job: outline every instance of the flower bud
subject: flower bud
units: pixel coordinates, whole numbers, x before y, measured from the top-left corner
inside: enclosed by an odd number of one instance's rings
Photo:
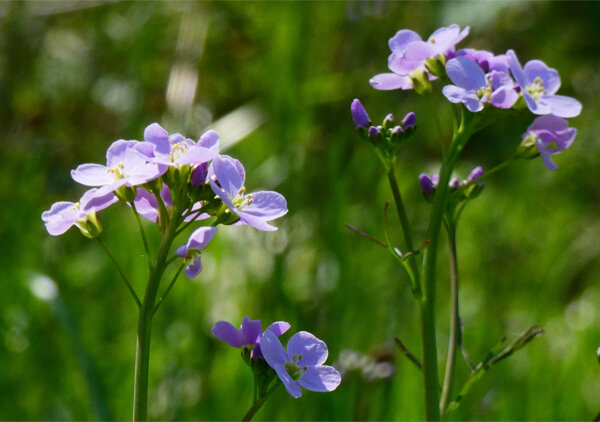
[[[371,125],[371,121],[365,109],[361,103],[358,99],[354,99],[351,104],[351,110],[353,121],[357,129],[361,128],[365,129]]]
[[[419,181],[420,187],[423,193],[427,196],[431,194],[435,191],[437,184],[437,183],[434,178],[430,178],[427,174],[423,173],[419,175]]]
[[[381,134],[381,130],[380,127],[370,126],[368,130],[368,134],[371,139],[371,140],[376,141],[380,138]]]
[[[102,232],[102,226],[95,212],[91,210],[84,219],[82,219],[75,223],[76,226],[80,231],[83,235],[91,239],[97,238]]]
[[[424,71],[416,71],[410,74],[411,80],[416,93],[421,95],[426,94],[431,92],[432,88],[427,72],[423,70]]]
[[[599,347],[596,352],[597,357],[599,364],[600,362],[600,347]]]
[[[460,182],[458,178],[456,177],[454,177],[450,180],[449,185],[449,186],[451,190],[455,190],[459,188],[460,186]]]
[[[401,126],[398,125],[396,126],[390,130],[390,136],[392,143],[397,143],[401,138],[404,131],[403,130]]]
[[[405,116],[402,121],[401,125],[404,130],[410,129],[414,129],[416,126],[416,115],[414,112],[410,112],[405,115]]]
[[[442,55],[436,57],[432,57],[425,60],[425,65],[428,71],[435,76],[439,77],[445,75],[445,66],[446,58]]]
[[[392,128],[394,123],[394,115],[390,113],[384,119],[382,124],[383,128],[388,129]]]
[[[483,176],[484,172],[482,167],[480,166],[476,166],[478,167],[474,168],[468,177],[466,181],[468,183],[472,182],[479,178]]]
[[[535,141],[536,139],[535,135],[531,134],[524,137],[521,143],[517,149],[517,155],[519,158],[530,159],[537,157],[539,155],[539,151],[536,145]]]

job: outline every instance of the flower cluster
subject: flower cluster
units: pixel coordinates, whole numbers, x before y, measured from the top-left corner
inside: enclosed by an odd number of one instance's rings
[[[218,321],[212,329],[213,334],[221,340],[234,347],[242,349],[242,355],[255,373],[257,380],[261,380],[265,385],[258,386],[259,390],[266,391],[266,386],[277,375],[290,395],[295,398],[301,397],[302,393],[301,386],[310,391],[327,392],[335,390],[341,382],[341,377],[338,371],[331,366],[323,365],[328,355],[328,350],[325,343],[310,333],[303,331],[296,333],[289,339],[286,350],[278,338],[290,328],[290,323],[280,321],[273,323],[263,333],[260,320],[251,320],[246,316],[243,320],[239,330],[227,321]],[[265,370],[269,372],[265,377]]]
[[[287,211],[286,199],[277,192],[263,191],[249,194],[245,193],[245,169],[239,161],[229,156],[219,154],[219,135],[213,130],[206,131],[196,142],[178,133],[170,134],[156,122],[145,128],[143,141],[131,140],[117,140],[107,149],[106,164],[82,164],[71,172],[72,178],[80,184],[91,187],[77,203],[58,202],[42,214],[42,218],[50,235],[61,235],[74,225],[85,235],[91,238],[99,236],[102,229],[96,213],[119,201],[128,205],[137,214],[156,223],[161,232],[169,231],[174,236],[193,222],[202,220],[204,226],[193,232],[187,243],[179,248],[177,253],[187,265],[184,273],[191,279],[201,272],[200,252],[215,235],[217,225],[245,224],[264,231],[277,230],[268,222],[284,215]]]
[[[377,90],[414,89],[419,93],[431,90],[431,82],[439,78],[453,82],[442,87],[442,93],[450,102],[462,104],[471,112],[477,113],[490,106],[502,109],[527,109],[535,115],[550,117],[536,119],[523,136],[524,142],[519,151],[519,156],[529,158],[540,154],[547,168],[554,170],[558,168],[549,157],[568,148],[576,135],[576,129],[568,128],[568,124],[564,119],[578,116],[582,109],[581,103],[573,98],[556,94],[561,84],[559,73],[540,60],[530,60],[522,67],[513,49],[498,55],[488,51],[466,48],[456,51],[455,46],[468,35],[469,27],[462,30],[456,24],[436,30],[425,42],[415,32],[408,30],[398,31],[388,42],[392,52],[388,59],[388,67],[393,73],[376,74],[369,82]]]

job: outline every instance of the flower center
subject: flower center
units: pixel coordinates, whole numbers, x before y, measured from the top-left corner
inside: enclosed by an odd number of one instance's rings
[[[287,372],[294,381],[298,381],[302,376],[308,367],[306,366],[302,366],[300,363],[302,359],[302,355],[294,354],[291,361],[286,362],[284,366]]]
[[[253,202],[253,198],[252,194],[244,195],[245,191],[245,187],[243,187],[239,189],[239,190],[236,197],[232,201],[235,207],[241,210],[242,209],[247,206],[251,205]]]
[[[113,176],[115,180],[119,180],[125,177],[124,174],[124,165],[122,162],[111,168],[108,168],[107,172]]]
[[[182,156],[187,152],[188,146],[185,142],[180,142],[173,145],[172,144],[170,155],[170,162],[174,162]]]
[[[527,86],[526,89],[529,94],[534,98],[534,100],[538,101],[542,95],[545,95],[548,91],[543,86],[543,81],[539,76],[534,79],[534,80],[532,84]]]

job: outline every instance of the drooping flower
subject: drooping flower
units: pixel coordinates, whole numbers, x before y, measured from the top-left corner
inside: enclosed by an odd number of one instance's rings
[[[373,88],[380,90],[413,89],[412,75],[425,72],[430,80],[436,78],[426,71],[425,61],[430,58],[445,56],[454,51],[455,46],[469,34],[469,26],[460,31],[459,25],[454,24],[447,27],[438,28],[425,42],[416,32],[409,30],[400,30],[389,40],[388,44],[392,53],[388,58],[388,67],[394,73],[384,73],[376,75],[369,81]]]
[[[552,115],[541,116],[536,118],[523,135],[523,143],[528,144],[535,143],[538,150],[546,167],[551,170],[557,170],[558,166],[552,161],[552,155],[560,153],[570,147],[577,134],[577,129],[568,127],[568,123],[565,119]]]
[[[219,138],[216,132],[212,131],[206,132],[200,139],[198,143],[178,133],[169,135],[169,133],[157,123],[153,123],[144,130],[144,138],[146,142],[154,145],[154,154],[152,162],[169,166],[192,165],[200,165],[209,161],[215,157],[219,152],[218,143]]]
[[[307,331],[301,331],[293,335],[288,342],[286,351],[275,334],[268,330],[263,335],[260,343],[262,352],[266,361],[276,372],[290,395],[295,398],[301,397],[303,387],[310,391],[327,392],[335,390],[341,382],[341,377],[338,371],[332,366],[323,365],[328,355],[328,350],[325,343]]]
[[[156,222],[159,215],[159,208],[157,199],[154,194],[143,188],[138,188],[134,202],[137,212],[142,216],[154,222]],[[171,193],[167,185],[163,184],[161,191],[161,197],[167,209],[172,208],[173,204]]]
[[[93,164],[83,164],[71,171],[71,175],[74,180],[79,183],[88,186],[106,186],[106,191],[114,191],[122,186],[135,186],[140,185],[160,177],[167,170],[167,166],[160,164],[148,162],[149,158],[147,154],[148,151],[137,141],[133,141],[117,140],[107,149],[107,165]]]
[[[184,274],[190,279],[193,279],[199,275],[202,270],[201,256],[201,252],[214,237],[216,233],[216,227],[200,227],[191,234],[187,244],[183,245],[177,249],[177,256],[184,258],[184,262],[187,264],[184,270]]]
[[[358,99],[354,99],[351,104],[351,112],[354,124],[355,124],[356,128],[365,128],[370,127],[371,121],[365,109],[361,103]]]
[[[74,225],[85,222],[89,215],[104,209],[118,201],[114,194],[111,190],[94,188],[87,191],[77,203],[62,201],[53,204],[50,209],[42,213],[42,219],[49,234],[55,236],[61,235]]]
[[[220,155],[213,160],[210,170],[209,182],[213,190],[232,211],[237,214],[242,222],[259,230],[269,231],[278,229],[267,222],[287,214],[287,206],[285,198],[279,193],[272,191],[261,191],[254,193],[246,194],[244,185],[245,179],[245,170],[240,162],[228,156]]]
[[[582,106],[580,102],[573,98],[555,94],[560,87],[561,83],[559,73],[554,69],[547,66],[543,61],[537,60],[529,60],[522,69],[514,50],[508,50],[506,54],[511,72],[519,85],[522,94],[527,106],[532,113],[539,115],[545,115],[552,114],[556,116],[566,118],[575,117],[581,113]]]
[[[448,85],[444,86],[442,92],[450,102],[457,103],[463,103],[469,111],[476,112],[480,111],[484,108],[484,103],[489,102],[494,106],[500,108],[511,108],[518,99],[518,95],[513,88],[514,84],[509,75],[503,72],[493,71],[486,75],[477,63],[465,57],[457,57],[448,61],[446,65],[446,71],[450,79],[456,85]]]
[[[239,330],[230,323],[226,321],[220,321],[215,324],[211,330],[215,336],[229,345],[236,348],[242,348],[246,347],[251,349],[251,359],[263,358],[260,346],[260,342],[263,335],[262,328],[260,320],[250,320],[247,315],[243,320]],[[271,324],[266,330],[273,333],[277,336],[281,336],[290,328],[290,324],[284,321],[278,321]]]

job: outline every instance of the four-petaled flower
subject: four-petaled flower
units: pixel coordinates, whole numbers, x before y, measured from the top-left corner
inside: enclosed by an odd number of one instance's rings
[[[83,164],[79,166],[71,172],[72,177],[76,182],[88,186],[107,186],[102,192],[109,191],[114,191],[122,186],[133,186],[140,185],[153,180],[159,177],[166,172],[168,166],[148,162],[149,158],[148,154],[150,151],[137,141],[132,141],[118,140],[113,143],[107,151],[107,165],[105,166],[98,164]]]
[[[565,119],[552,115],[537,117],[523,135],[524,143],[529,144],[534,142],[542,158],[544,165],[551,170],[557,170],[558,166],[552,161],[552,155],[557,154],[567,149],[571,145],[577,134],[577,129],[568,127],[568,123]]]
[[[113,192],[104,188],[99,189],[91,189],[87,191],[77,203],[62,201],[54,203],[49,210],[42,213],[42,219],[49,234],[55,236],[61,235],[74,225],[85,221],[90,213],[94,213],[108,207],[118,201]]]
[[[246,347],[251,349],[251,358],[256,359],[263,357],[260,346],[260,342],[263,335],[262,328],[260,320],[250,320],[247,315],[242,321],[240,329],[238,329],[230,323],[226,321],[220,321],[215,324],[211,331],[216,337],[233,347],[240,348]],[[290,324],[284,321],[276,321],[265,330],[273,333],[277,336],[280,336],[290,328]]]
[[[425,61],[430,58],[447,55],[453,52],[456,45],[469,34],[469,26],[460,31],[459,25],[454,24],[447,27],[438,28],[425,42],[416,32],[409,30],[399,30],[388,42],[391,53],[388,59],[388,67],[394,73],[384,73],[376,75],[369,80],[370,84],[377,90],[412,89],[413,84],[410,76],[420,72],[426,72],[429,79],[436,79],[426,71]]]
[[[212,171],[209,181],[214,193],[240,218],[241,222],[263,231],[272,231],[278,229],[266,222],[282,216],[287,213],[287,206],[285,198],[279,193],[272,191],[262,191],[245,195],[245,170],[240,162],[228,156],[221,155],[214,158],[209,173]]]
[[[216,227],[200,227],[191,234],[188,242],[177,249],[177,255],[183,258],[187,264],[184,270],[184,273],[190,280],[198,276],[202,270],[201,257],[201,252],[213,238],[216,233]]]
[[[537,60],[529,60],[522,69],[514,50],[508,50],[506,54],[511,72],[519,85],[522,94],[527,106],[532,113],[539,115],[545,115],[552,114],[556,116],[568,118],[578,116],[581,112],[582,107],[580,102],[573,98],[555,94],[560,87],[561,83],[559,73],[554,69],[547,66],[543,61]]]
[[[457,57],[448,61],[446,65],[446,71],[448,76],[455,85],[448,85],[444,86],[442,92],[450,102],[457,103],[463,103],[469,111],[476,112],[480,111],[484,108],[484,103],[489,102],[495,107],[507,109],[512,107],[518,99],[518,94],[513,88],[514,84],[509,75],[503,72],[497,71],[492,71],[486,75],[477,63],[465,57]]]
[[[286,351],[275,334],[268,330],[263,334],[260,344],[263,355],[268,364],[274,369],[290,395],[295,398],[301,397],[302,393],[301,387],[318,392],[327,392],[335,390],[341,382],[341,377],[339,373],[334,367],[323,365],[328,355],[328,350],[325,343],[307,331],[301,331],[293,335],[288,342]]]

